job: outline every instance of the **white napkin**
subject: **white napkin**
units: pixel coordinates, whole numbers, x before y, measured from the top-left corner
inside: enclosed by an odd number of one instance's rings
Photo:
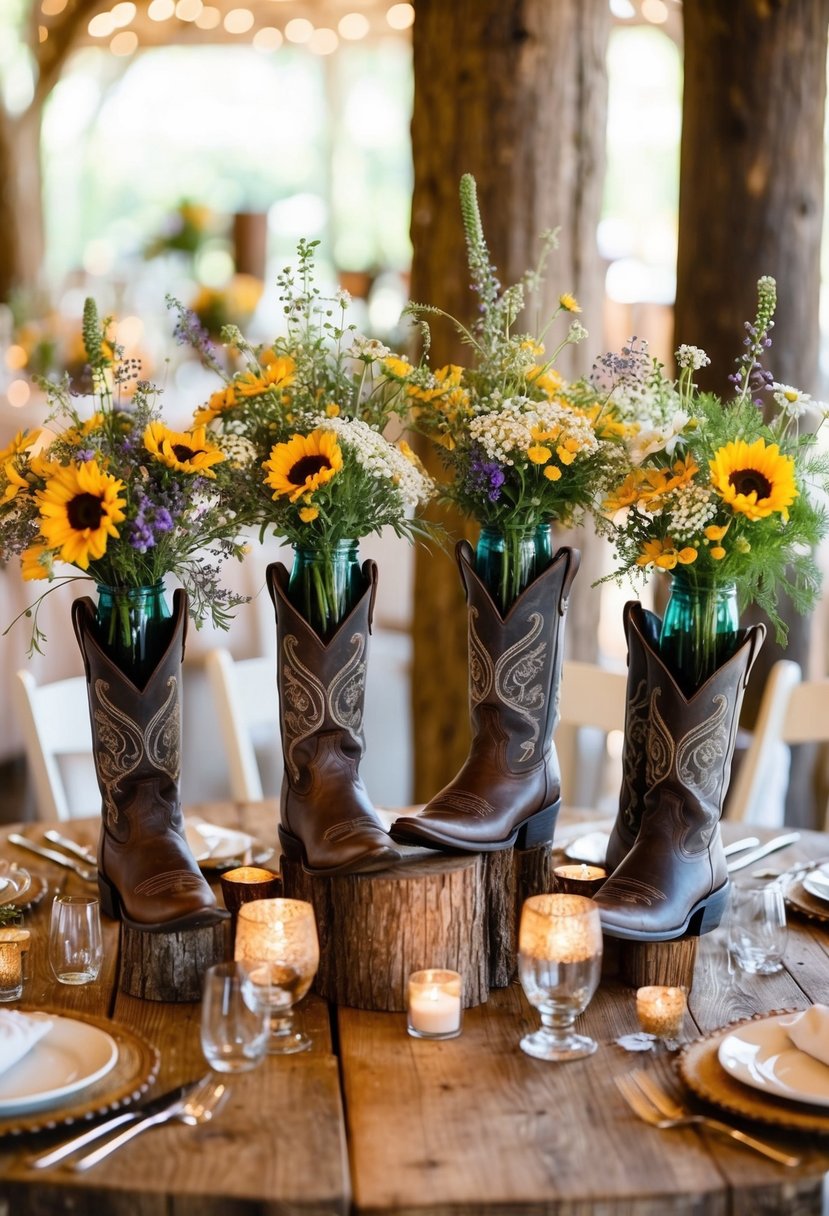
[[[27,1014],[14,1010],[0,1010],[0,1073],[4,1072],[18,1062],[43,1037],[48,1033],[53,1024],[53,1019],[42,1013]]]
[[[829,1005],[816,1004],[792,1019],[787,1028],[789,1037],[798,1049],[829,1066]]]

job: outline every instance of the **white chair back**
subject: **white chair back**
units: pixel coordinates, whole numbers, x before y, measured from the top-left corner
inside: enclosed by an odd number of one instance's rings
[[[564,660],[560,694],[560,722],[554,737],[562,775],[562,794],[565,805],[597,808],[604,792],[607,797],[607,810],[614,810],[618,803],[619,783],[616,779],[616,768],[621,773],[620,765],[609,766],[608,736],[624,730],[627,677],[626,671],[613,670],[596,664],[573,660]],[[621,754],[621,738],[614,750],[618,758]]]
[[[237,801],[257,801],[263,799],[263,789],[253,736],[256,727],[272,727],[273,747],[281,750],[279,741],[275,659],[269,656],[235,661],[228,650],[217,646],[206,654],[205,665],[214,699],[221,735],[226,751],[231,797]]]
[[[14,698],[19,722],[23,732],[25,750],[35,792],[37,818],[44,820],[66,820],[75,815],[87,815],[95,811],[93,788],[87,780],[85,791],[92,802],[78,803],[67,788],[61,768],[62,761],[82,756],[86,758],[85,767],[92,771],[92,739],[89,719],[85,678],[81,676],[69,678],[49,684],[38,685],[28,670],[18,670],[13,686]]]

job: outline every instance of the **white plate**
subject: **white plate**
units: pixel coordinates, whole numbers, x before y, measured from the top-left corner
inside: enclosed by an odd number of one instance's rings
[[[803,878],[802,883],[803,888],[811,895],[817,899],[829,902],[829,873],[824,865],[811,871]]]
[[[118,1046],[111,1036],[97,1027],[70,1017],[51,1015],[54,1025],[19,1062],[0,1074],[0,1115],[6,1116],[27,1113],[59,1104],[64,1097],[93,1084],[113,1068],[118,1060]]]
[[[606,854],[609,841],[609,833],[600,831],[592,831],[573,840],[564,847],[564,855],[569,859],[595,865],[603,865],[606,859]]]
[[[185,820],[186,839],[197,862],[201,865],[220,865],[224,862],[243,858],[244,854],[257,843],[254,837],[242,831],[223,828],[203,821],[193,820]]]
[[[829,1067],[795,1047],[789,1038],[786,1028],[800,1015],[791,1013],[774,1015],[739,1026],[721,1041],[718,1051],[718,1058],[721,1065],[733,1078],[751,1087],[780,1097],[821,1107],[829,1107]]]

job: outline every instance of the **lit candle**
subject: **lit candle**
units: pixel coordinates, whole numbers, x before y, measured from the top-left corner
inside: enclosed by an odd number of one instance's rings
[[[559,893],[582,895],[590,899],[607,879],[607,871],[601,867],[582,863],[556,866],[553,871],[555,891]]]
[[[681,1034],[687,1002],[685,990],[679,987],[659,986],[648,986],[637,989],[636,1004],[637,1016],[642,1030],[661,1038],[674,1039]]]
[[[22,994],[23,982],[21,949],[17,942],[0,942],[0,1002],[8,1002],[18,999]]]
[[[282,880],[279,874],[264,868],[248,866],[243,866],[227,871],[219,877],[225,906],[235,919],[240,907],[248,902],[279,897],[282,893]]]
[[[462,1016],[461,981],[459,973],[447,970],[429,969],[411,974],[409,979],[407,1008],[409,1033],[415,1037],[432,1038],[450,1038],[460,1035]]]

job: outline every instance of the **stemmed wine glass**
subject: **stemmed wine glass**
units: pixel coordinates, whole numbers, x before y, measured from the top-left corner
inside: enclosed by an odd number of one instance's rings
[[[571,1030],[576,1018],[585,1010],[599,983],[602,957],[602,938],[598,906],[592,900],[582,896],[563,894],[545,894],[529,897],[523,905],[519,933],[519,977],[527,998],[540,1012],[542,1025],[539,1030],[522,1038],[519,1044],[524,1052],[537,1058],[554,1061],[571,1060],[592,1054],[597,1048],[596,1041]]]
[[[310,903],[294,899],[274,898],[246,903],[239,909],[235,943],[235,959],[249,962],[252,981],[261,985],[262,999],[269,1002],[271,1017],[271,1030],[267,1054],[287,1054],[303,1051],[311,1046],[311,1038],[293,1026],[293,1008],[309,990],[319,965],[319,946],[313,909]]]

